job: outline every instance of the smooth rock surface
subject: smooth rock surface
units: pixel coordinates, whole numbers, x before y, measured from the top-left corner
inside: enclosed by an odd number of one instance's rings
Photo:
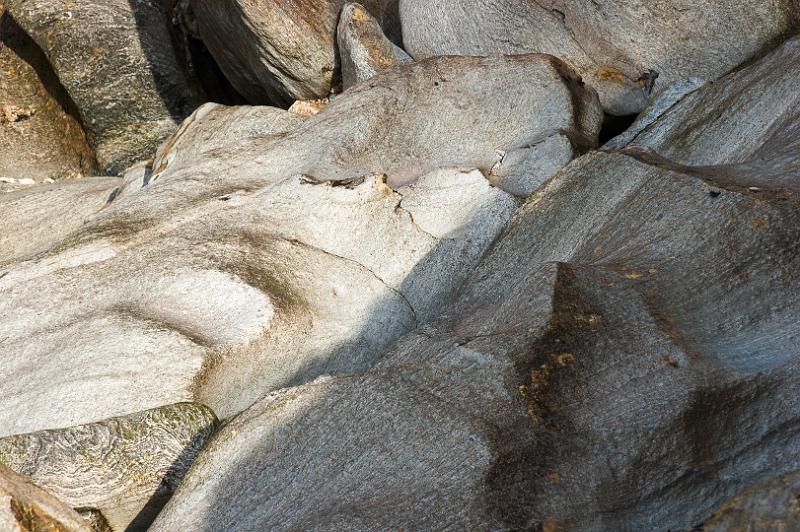
[[[78,229],[93,215],[99,212],[108,205],[113,197],[114,188],[120,184],[120,180],[116,178],[87,178],[80,180],[56,184],[44,184],[10,192],[0,195],[0,217],[3,221],[4,230],[0,231],[0,264],[7,264],[45,250],[53,243],[68,235]]]
[[[47,180],[69,179],[91,174],[94,169],[94,156],[77,116],[77,112],[40,50],[5,12],[3,2],[0,2],[0,97],[0,176],[6,176],[16,179],[31,179],[38,183]]]
[[[169,30],[170,19],[166,3],[143,0],[85,0],[78,2],[63,0],[6,0],[6,8],[16,21],[44,52],[59,79],[79,110],[82,121],[96,150],[100,171],[107,175],[117,175],[134,162],[152,157],[157,147],[199,103],[200,95],[194,84],[187,79],[185,69],[177,59]]]
[[[719,109],[692,107],[693,98],[718,99],[739,110],[742,140],[736,154],[700,153],[722,130],[713,126],[697,132],[695,158],[705,155],[746,182],[724,181],[706,167],[688,166],[660,158],[640,148],[591,153],[571,163],[537,191],[518,212],[439,318],[398,339],[372,371],[353,377],[329,377],[271,394],[231,421],[198,458],[180,488],[154,524],[153,530],[352,529],[409,529],[682,530],[701,524],[722,502],[750,484],[800,468],[800,333],[796,327],[800,306],[800,212],[797,151],[779,150],[795,129],[800,108],[791,105],[797,95],[781,89],[798,75],[791,41],[764,60],[693,94],[657,119],[648,129],[663,139],[683,129],[687,120],[712,123]],[[763,69],[771,71],[772,90],[746,90]],[[750,165],[747,158],[753,152],[772,154],[765,165]]]
[[[79,514],[51,494],[32,484],[29,480],[0,464],[0,530],[7,532],[33,532],[46,531],[69,532],[91,532],[90,528],[81,518]]]
[[[599,93],[604,109],[615,115],[635,114],[644,109],[651,97],[681,78],[698,77],[705,80],[718,78],[739,65],[766,52],[779,41],[797,30],[800,23],[800,7],[792,0],[745,0],[720,2],[716,0],[668,0],[657,2],[646,0],[537,0],[447,0],[432,2],[425,0],[399,0],[405,49],[416,59],[445,54],[480,55],[535,52],[553,54],[573,66]]]
[[[377,72],[393,66],[398,63],[411,60],[407,53],[389,40],[384,33],[379,22],[359,3],[348,3],[343,6],[337,33],[338,51],[340,57],[343,87],[345,90],[351,86],[374,76]]]
[[[328,97],[335,82],[335,75],[337,70],[336,41],[337,26],[344,0],[269,0],[254,2],[247,0],[193,0],[192,5],[203,40],[237,90],[253,104],[289,104],[295,100],[308,100]],[[383,0],[366,0],[362,3],[379,21],[383,21]]]
[[[174,405],[88,425],[0,438],[0,463],[27,477],[74,508],[98,510],[113,530],[144,530],[172,494],[200,450],[213,433],[217,422],[216,416],[206,407],[189,403]],[[95,521],[102,523],[101,518],[95,517]]]
[[[325,373],[348,374],[366,370],[395,338],[435,316],[490,245],[518,205],[515,200],[483,177],[497,160],[497,153],[562,130],[595,146],[601,115],[595,94],[576,82],[572,74],[552,57],[534,55],[510,58],[444,58],[400,65],[339,96],[317,116],[301,120],[282,111],[205,106],[161,149],[148,185],[113,201],[67,237],[52,242],[48,250],[4,265],[0,271],[0,357],[6,369],[19,378],[0,382],[0,431],[9,434],[78,425],[182,401],[197,401],[210,406],[222,419],[234,415],[271,390],[305,382]],[[30,360],[48,361],[32,367]]]

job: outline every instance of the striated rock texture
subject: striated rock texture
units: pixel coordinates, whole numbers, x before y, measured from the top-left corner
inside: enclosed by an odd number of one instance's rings
[[[203,40],[235,88],[253,104],[290,103],[294,100],[309,100],[327,97],[335,83],[338,59],[336,53],[336,33],[340,12],[346,0],[267,0],[256,2],[245,0],[193,0],[192,5]],[[363,6],[381,21],[383,20],[383,0],[364,0]]]
[[[666,1],[632,0],[443,0],[435,2],[424,0],[399,0],[405,49],[416,59],[445,54],[479,55],[534,52],[553,54],[573,66],[599,93],[604,109],[615,115],[635,114],[643,109],[651,97],[678,80],[690,77],[715,79],[751,58],[758,57],[797,29],[800,22],[800,8],[794,0],[745,0],[721,2],[717,0],[670,0]]]
[[[42,531],[65,532],[91,532],[90,528],[81,518],[79,514],[49,493],[32,484],[28,480],[0,464],[0,530],[7,532],[38,532]]]
[[[199,458],[151,530],[354,529],[406,529],[683,530],[701,524],[720,503],[749,484],[800,468],[800,396],[800,332],[795,325],[800,311],[800,211],[797,150],[791,148],[798,119],[797,93],[782,88],[797,82],[797,38],[759,62],[689,95],[649,126],[634,147],[585,155],[562,170],[528,199],[439,318],[398,339],[372,371],[350,377],[330,377],[270,394],[224,426]],[[672,152],[674,162],[654,152],[660,139],[679,137],[690,130],[693,142]],[[718,148],[721,135],[738,143],[736,151]],[[739,109],[739,121],[723,120],[729,109]],[[687,165],[683,157],[707,161],[711,166]],[[766,72],[770,88],[757,90]]]
[[[76,110],[41,51],[5,12],[3,2],[0,2],[0,177],[4,176],[41,182],[47,180],[70,179],[93,173],[94,168],[94,156],[77,116]]]
[[[209,405],[222,419],[235,415],[270,390],[304,382],[326,373],[348,374],[366,370],[395,338],[437,315],[441,306],[467,276],[517,207],[516,199],[488,182],[483,173],[497,161],[497,150],[528,145],[536,139],[562,133],[595,144],[602,114],[594,93],[578,84],[562,64],[550,57],[535,55],[512,58],[446,58],[400,65],[341,95],[319,114],[304,120],[283,111],[203,106],[160,152],[147,186],[116,199],[67,237],[55,239],[48,249],[0,267],[0,355],[7,370],[19,378],[0,382],[0,436],[81,424],[175,402],[196,401]],[[48,360],[32,368],[29,360]]]
[[[775,532],[796,530],[800,529],[800,473],[794,472],[750,487],[729,500],[719,508],[711,518],[703,524],[702,532],[745,532],[756,531]]]
[[[170,20],[165,3],[142,0],[86,0],[79,2],[63,0],[6,0],[6,8],[18,24],[42,49],[59,79],[78,109],[84,125],[93,143],[101,172],[108,174],[118,174],[132,163],[152,157],[157,147],[198,104],[200,97],[193,83],[188,80],[173,47],[168,25]]]
[[[360,3],[346,3],[342,10],[337,33],[338,49],[340,57],[343,88],[346,89],[357,83],[373,77],[377,72],[384,70],[400,62],[412,60],[407,53],[389,40],[384,34],[380,24]]]
[[[208,408],[194,404],[177,404],[88,425],[0,438],[0,463],[24,475],[75,508],[98,510],[102,516],[87,514],[99,527],[105,519],[113,530],[145,529],[174,491],[197,454],[212,434],[217,422],[216,416]]]

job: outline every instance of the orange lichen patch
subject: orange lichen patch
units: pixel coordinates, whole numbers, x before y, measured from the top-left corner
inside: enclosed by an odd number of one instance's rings
[[[559,474],[558,473],[553,471],[553,472],[548,473],[547,478],[548,481],[555,484],[560,484],[563,482],[562,481]]]
[[[527,387],[526,386],[521,384],[521,385],[518,386],[519,392],[522,397],[527,397],[528,393]]]
[[[675,368],[678,368],[679,366],[678,362],[671,356],[667,356],[663,359],[666,364],[671,366]]]
[[[631,272],[623,276],[627,279],[632,279],[630,280],[638,279],[642,277],[642,274],[638,272]]]
[[[544,389],[548,382],[551,369],[550,365],[546,364],[542,364],[538,369],[536,368],[532,369],[530,374],[531,380],[531,388],[534,392],[538,392]]]
[[[554,519],[550,518],[541,523],[542,532],[559,532],[563,529],[558,521]]]
[[[626,76],[617,68],[609,65],[603,65],[598,70],[596,74],[597,79],[603,81],[610,81],[622,84],[630,82],[630,79]]]
[[[756,217],[752,219],[752,224],[755,229],[757,229],[761,230],[765,229],[769,226],[768,225],[767,221],[760,217]]]
[[[590,326],[594,327],[600,325],[602,322],[602,316],[595,314],[576,314],[574,317],[574,321],[578,323],[584,323]]]

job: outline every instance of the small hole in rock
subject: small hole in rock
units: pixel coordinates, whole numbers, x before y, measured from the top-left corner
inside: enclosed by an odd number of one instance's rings
[[[720,196],[721,195],[721,191],[717,190],[712,190],[708,192],[710,193],[709,194],[712,198],[716,198]]]
[[[600,146],[626,131],[635,121],[638,115],[615,116],[606,113],[600,134]]]

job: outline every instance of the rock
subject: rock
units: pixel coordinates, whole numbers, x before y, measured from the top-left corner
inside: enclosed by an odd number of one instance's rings
[[[204,106],[166,144],[157,157],[149,184],[135,193],[117,199],[47,251],[0,267],[0,349],[5,371],[18,377],[0,382],[0,432],[11,434],[83,424],[176,402],[195,401],[209,405],[222,418],[230,418],[271,390],[308,381],[325,373],[350,374],[366,370],[397,337],[432,318],[469,273],[518,206],[515,200],[483,177],[496,162],[496,150],[524,146],[552,131],[570,131],[588,143],[596,141],[601,115],[594,93],[580,86],[555,58],[536,55],[510,58],[444,58],[400,65],[342,94],[317,115],[304,120],[280,110]],[[31,368],[30,360],[48,360]]]
[[[0,176],[8,176],[15,179],[29,179],[39,183],[49,180],[77,178],[91,173],[94,168],[94,156],[69,98],[39,49],[4,11],[3,3],[0,2],[0,113]]]
[[[88,425],[0,438],[0,463],[27,477],[73,507],[98,511],[103,515],[90,517],[101,525],[104,518],[113,530],[138,529],[145,530],[179,483],[200,450],[213,433],[217,418],[208,408],[193,404],[178,404]]]
[[[399,338],[371,370],[353,377],[328,377],[270,394],[222,427],[150,530],[405,529],[683,530],[701,523],[722,501],[754,482],[799,469],[800,337],[795,321],[800,309],[800,201],[789,176],[797,176],[797,149],[765,149],[786,144],[798,123],[797,93],[782,90],[797,74],[791,41],[768,57],[688,96],[644,130],[660,140],[689,129],[685,122],[710,125],[696,130],[693,157],[709,156],[733,175],[747,175],[746,183],[725,181],[702,168],[644,155],[642,148],[590,153],[572,162],[538,190],[515,215],[458,292],[432,321]],[[718,118],[721,109],[739,109],[739,129],[726,129]],[[714,147],[713,138],[736,133],[737,153]],[[773,156],[758,168],[746,161],[754,151]],[[771,89],[759,88],[757,80],[767,70]],[[701,100],[720,103],[705,110],[693,104]],[[774,186],[775,174],[787,177],[782,188]]]
[[[793,0],[744,0],[728,5],[712,0],[650,2],[646,0],[582,0],[577,2],[512,0],[486,2],[481,0],[452,0],[433,3],[425,0],[400,0],[404,48],[416,59],[445,54],[486,55],[498,53],[550,53],[572,65],[585,80],[599,92],[604,109],[614,115],[636,114],[644,108],[653,96],[680,79],[696,77],[706,80],[716,79],[747,60],[760,56],[779,40],[794,31],[800,22],[800,12]]]
[[[800,473],[794,472],[750,487],[724,503],[707,522],[700,529],[705,532],[747,532],[752,530],[775,531],[800,529]]]
[[[289,104],[295,100],[308,100],[326,98],[334,85],[337,62],[335,45],[337,25],[344,0],[270,0],[258,2],[249,2],[241,0],[221,0],[215,1],[193,0],[192,5],[203,40],[235,88],[253,104]],[[366,0],[364,6],[380,20],[384,19],[382,0]]]
[[[0,464],[0,529],[9,532],[33,532],[49,530],[68,532],[92,532],[76,512],[52,495],[32,484],[28,480]]]
[[[328,97],[324,99],[310,100],[297,100],[289,107],[288,111],[293,114],[303,117],[308,117],[316,115],[324,109],[330,101]]]
[[[0,232],[0,265],[23,259],[36,253],[46,251],[48,247],[81,227],[88,218],[102,210],[112,199],[114,188],[120,184],[120,180],[115,178],[86,178],[78,181],[32,186],[10,193],[0,195],[0,218],[9,230]]]
[[[96,150],[101,172],[112,175],[118,174],[135,162],[152,157],[157,147],[198,104],[200,95],[176,57],[169,31],[169,18],[166,5],[142,0],[95,0],[78,2],[39,0],[6,0],[6,8],[14,19],[43,50],[59,79],[75,103]]]
[[[341,62],[343,88],[346,89],[357,83],[373,77],[378,71],[391,67],[400,62],[412,60],[407,53],[389,40],[384,34],[380,24],[360,3],[348,3],[343,6],[337,33],[338,46]]]

